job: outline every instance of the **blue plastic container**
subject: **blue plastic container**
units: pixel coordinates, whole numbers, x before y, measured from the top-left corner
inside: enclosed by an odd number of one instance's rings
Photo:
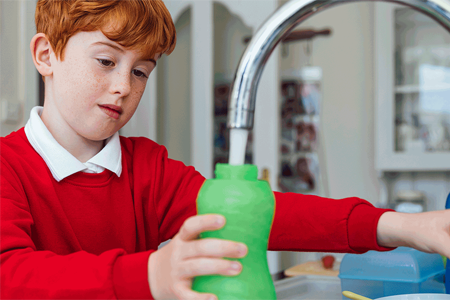
[[[346,254],[341,262],[339,278],[341,279],[341,285],[342,291],[350,291],[364,296],[370,298],[376,298],[388,296],[412,293],[445,293],[445,288],[443,280],[445,271],[442,259],[439,254],[431,254],[422,252],[411,248],[400,247],[392,251],[384,252],[370,251],[364,254]],[[344,295],[342,299],[348,299]]]
[[[446,265],[445,282],[446,293],[449,294],[450,294],[450,258],[447,258]],[[446,201],[446,205],[445,207],[446,209],[450,209],[450,194],[449,194]]]

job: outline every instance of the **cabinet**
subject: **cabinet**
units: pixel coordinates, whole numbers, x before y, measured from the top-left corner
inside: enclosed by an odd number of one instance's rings
[[[450,35],[443,27],[427,16],[407,7],[377,2],[375,18],[375,67],[376,119],[376,169],[383,171],[441,171],[450,169]]]

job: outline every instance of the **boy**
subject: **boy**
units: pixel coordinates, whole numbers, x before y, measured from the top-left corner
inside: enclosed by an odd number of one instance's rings
[[[133,115],[144,91],[147,79],[161,54],[170,54],[174,47],[176,37],[173,23],[163,3],[158,0],[101,0],[38,0],[36,14],[37,32],[30,45],[35,65],[45,81],[45,107],[34,107],[25,127],[1,139],[1,293],[3,298],[95,298],[216,299],[214,295],[192,292],[191,287],[193,277],[206,274],[237,275],[241,270],[241,265],[222,258],[228,257],[236,258],[246,256],[247,246],[235,242],[210,239],[196,240],[201,231],[220,229],[227,221],[219,215],[196,216],[195,200],[204,178],[192,168],[167,158],[166,149],[147,139],[119,137],[118,131]],[[385,250],[402,245],[450,256],[450,214],[444,211],[407,215],[374,208],[370,203],[355,197],[338,201],[312,196],[276,193],[276,212],[269,242],[269,250],[289,250],[351,252],[361,253],[371,249]],[[172,238],[166,246],[158,250],[158,244]]]

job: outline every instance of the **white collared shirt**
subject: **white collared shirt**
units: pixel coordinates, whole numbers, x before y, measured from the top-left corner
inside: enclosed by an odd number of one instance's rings
[[[38,154],[43,158],[50,170],[53,176],[58,182],[67,177],[80,171],[88,173],[102,173],[106,168],[120,177],[122,170],[121,156],[122,157],[119,135],[118,132],[106,140],[106,143],[102,150],[86,162],[82,163],[58,143],[54,138],[41,119],[40,116],[43,110],[42,106],[36,106],[31,111],[30,118],[25,126],[25,133],[30,143]]]

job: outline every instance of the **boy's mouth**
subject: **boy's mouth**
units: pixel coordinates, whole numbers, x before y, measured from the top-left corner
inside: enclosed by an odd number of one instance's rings
[[[106,104],[104,105],[99,105],[99,106],[104,113],[111,117],[115,119],[118,119],[120,115],[123,111],[121,107],[114,105]]]
[[[120,114],[122,113],[122,108],[119,106],[107,104],[103,104],[105,105],[99,105],[102,107],[107,108],[111,110],[113,110]]]

